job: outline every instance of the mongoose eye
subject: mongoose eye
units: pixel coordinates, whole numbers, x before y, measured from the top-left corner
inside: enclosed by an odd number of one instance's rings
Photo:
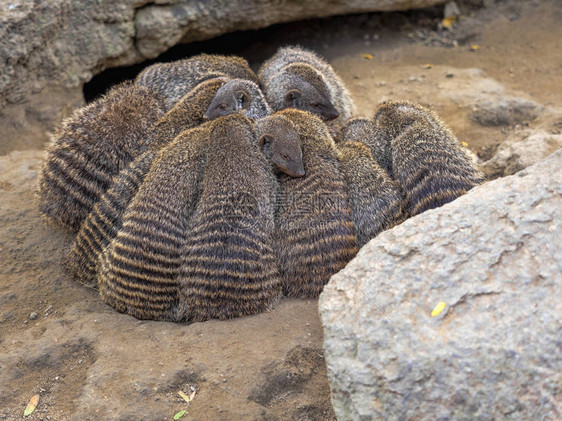
[[[286,161],[290,160],[289,156],[284,154],[283,155],[282,153],[281,158]]]
[[[311,106],[316,108],[320,107],[320,104],[318,103],[311,103]]]
[[[225,110],[227,108],[226,104],[220,104],[217,108],[221,110]]]

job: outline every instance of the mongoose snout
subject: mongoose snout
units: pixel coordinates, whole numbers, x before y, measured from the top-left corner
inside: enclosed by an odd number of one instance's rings
[[[274,115],[269,117],[262,119],[257,122],[258,145],[266,157],[270,162],[275,172],[287,174],[288,176],[296,178],[304,177],[306,173],[304,168],[302,148],[299,135],[296,128],[291,121],[284,117],[279,115]]]

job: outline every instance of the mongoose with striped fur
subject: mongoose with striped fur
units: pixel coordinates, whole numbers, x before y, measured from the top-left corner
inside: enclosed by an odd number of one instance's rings
[[[116,235],[121,226],[123,213],[137,192],[150,168],[159,148],[170,142],[182,131],[200,125],[203,121],[203,115],[213,97],[225,81],[221,79],[213,79],[201,83],[187,94],[150,129],[148,134],[152,147],[117,175],[109,189],[103,194],[81,226],[69,254],[67,261],[71,272],[79,282],[96,287],[99,256]]]
[[[259,119],[271,114],[272,111],[258,85],[251,81],[240,79],[232,79],[219,89],[204,116],[205,120],[212,120],[221,116],[225,116],[236,112],[240,112],[252,119]]]
[[[279,259],[284,294],[290,297],[317,297],[332,275],[344,267],[356,254],[357,246],[344,178],[340,166],[335,144],[328,131],[327,127],[318,116],[295,109],[287,109],[276,114],[291,121],[296,128],[302,145],[304,165],[306,174],[303,178],[292,178],[284,174],[280,175],[280,201],[276,217],[275,249]]]
[[[66,119],[55,133],[47,150],[48,156],[41,173],[38,196],[40,212],[51,220],[76,231],[93,206],[109,186],[114,176],[131,161],[146,150],[148,146],[146,135],[150,127],[164,115],[163,103],[146,88],[127,83],[112,88],[107,94],[94,102],[77,110],[72,116]]]
[[[296,128],[290,120],[278,114],[261,119],[256,122],[258,145],[271,165],[273,172],[277,175],[284,173],[291,177],[303,177],[305,174],[301,142]]]
[[[362,246],[381,232],[402,222],[407,216],[407,203],[398,185],[378,163],[373,158],[369,149],[365,144],[351,140],[337,143],[341,168],[345,179],[358,247]]]
[[[258,78],[250,68],[247,61],[241,57],[201,54],[189,58],[167,63],[157,63],[146,68],[135,79],[136,84],[149,88],[164,98],[167,110],[171,109],[184,95],[200,83],[211,78],[245,79],[258,83]]]
[[[349,120],[340,130],[334,140],[338,143],[346,141],[353,141],[365,144],[371,152],[372,157],[376,160],[380,167],[386,171],[390,176],[392,173],[392,156],[390,146],[390,142],[387,141],[374,124],[373,120],[365,117],[357,117]]]
[[[330,120],[331,125],[340,125],[352,117],[356,109],[350,95],[341,79],[330,65],[315,53],[299,47],[281,47],[275,55],[264,63],[258,73],[266,98],[273,109],[277,111],[287,108],[298,108],[321,116],[325,120]]]
[[[464,194],[472,188],[484,182],[484,177],[475,167],[472,161],[463,150],[458,141],[437,115],[420,105],[405,101],[394,101],[381,104],[376,110],[373,119],[377,131],[384,141],[390,143],[392,167],[391,172],[392,176],[401,186],[410,205],[410,215],[414,216],[427,210],[441,206]]]
[[[257,145],[254,123],[239,113],[215,120],[210,137],[200,199],[187,231],[178,285],[179,289],[179,302],[178,313],[180,320],[201,321],[213,318],[224,319],[253,314],[270,310],[281,297],[281,281],[273,248],[274,218],[274,204],[278,182],[267,161]]]
[[[174,321],[181,320],[177,313],[178,299],[177,276],[182,260],[182,252],[186,238],[185,233],[199,197],[208,141],[214,121],[180,133],[175,140],[159,152],[137,193],[123,214],[121,227],[100,257],[99,270],[97,281],[102,299],[119,311],[127,313],[137,318]]]

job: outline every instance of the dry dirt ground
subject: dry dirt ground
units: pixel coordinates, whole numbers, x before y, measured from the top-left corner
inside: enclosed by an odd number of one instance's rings
[[[118,313],[101,302],[94,290],[88,289],[68,278],[59,258],[72,240],[69,234],[42,221],[35,207],[34,191],[44,155],[45,133],[37,133],[37,138],[22,138],[19,144],[1,145],[0,168],[0,419],[21,419],[28,400],[37,393],[41,401],[29,420],[170,420],[179,411],[187,408],[186,420],[328,420],[333,418],[322,352],[322,332],[315,300],[285,300],[269,313],[227,321],[212,321],[187,325],[137,320]],[[348,85],[362,114],[368,114],[384,99],[405,99],[419,101],[436,110],[462,141],[483,158],[488,158],[502,140],[523,127],[536,127],[559,134],[562,120],[553,110],[562,107],[562,49],[557,47],[562,39],[562,5],[560,1],[486,2],[488,8],[470,8],[478,1],[461,2],[465,16],[451,31],[438,29],[440,9],[402,13],[361,15],[277,26],[264,31],[222,37],[219,41],[198,45],[217,50],[217,42],[247,57],[254,64],[273,53],[278,44],[299,42],[318,51],[332,63]],[[475,115],[475,106],[492,95],[522,98],[544,109],[537,118],[528,115],[500,125],[483,125]],[[195,389],[195,399],[188,405],[177,393],[181,390],[189,395]]]

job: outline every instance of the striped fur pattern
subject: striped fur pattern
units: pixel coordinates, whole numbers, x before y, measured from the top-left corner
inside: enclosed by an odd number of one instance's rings
[[[395,181],[391,179],[387,172],[374,160],[368,147],[362,143],[354,141],[345,141],[337,144],[341,167],[346,184],[352,217],[354,223],[358,246],[361,247],[371,239],[375,237],[381,232],[398,224],[407,218],[407,203],[400,188]]]
[[[202,54],[189,58],[167,63],[158,63],[146,68],[136,77],[135,84],[149,88],[164,98],[167,110],[171,109],[185,94],[203,81],[214,78],[236,78],[249,80],[258,83],[257,75],[250,69],[247,61],[241,57]]]
[[[149,150],[140,156],[116,176],[110,188],[103,194],[81,226],[67,258],[67,264],[71,273],[78,282],[97,289],[97,278],[99,258],[109,243],[117,234],[122,224],[122,216],[129,204],[136,194],[150,168],[156,152]]]
[[[202,83],[187,94],[150,129],[147,135],[152,148],[132,162],[114,178],[110,188],[103,194],[81,226],[67,259],[67,263],[74,277],[80,282],[92,287],[97,287],[97,274],[99,257],[105,248],[116,235],[121,226],[123,213],[136,194],[150,168],[152,161],[156,155],[156,150],[164,146],[172,140],[182,131],[197,126],[203,122],[203,115],[214,95],[224,82],[224,80],[214,79]]]
[[[267,311],[275,305],[281,296],[281,282],[272,244],[274,228],[274,199],[278,184],[263,154],[259,151],[252,121],[238,113],[216,120],[210,138],[201,196],[187,233],[179,279],[179,319],[191,321],[202,321],[213,318],[224,319]]]
[[[414,216],[430,209],[438,207],[455,199],[464,194],[472,188],[484,182],[484,177],[475,167],[472,161],[464,151],[455,137],[440,119],[428,109],[414,103],[397,101],[382,103],[376,111],[373,120],[377,129],[385,138],[390,139],[390,148],[392,152],[392,173],[394,178],[402,187],[410,204],[410,215]]]
[[[122,227],[101,256],[98,284],[102,299],[117,310],[141,319],[178,321],[177,312],[178,299],[177,276],[181,263],[187,225],[199,197],[210,127],[209,123],[183,132],[170,144],[160,151],[138,192],[123,215]]]
[[[283,280],[283,293],[290,297],[317,297],[331,276],[343,268],[357,254],[357,246],[344,178],[340,168],[336,147],[325,124],[315,115],[295,109],[288,109],[278,113],[293,122],[298,131],[303,150],[303,156],[306,176],[299,178],[292,178],[282,173],[280,180],[280,198],[277,211],[275,244]]]
[[[75,231],[79,229],[80,225],[99,198],[109,186],[114,176],[131,161],[147,149],[146,134],[150,127],[164,114],[162,102],[145,88],[129,84],[122,84],[110,90],[108,94],[94,102],[78,110],[70,117],[62,122],[62,126],[56,131],[48,148],[48,156],[40,177],[38,197],[40,212],[51,220]]]
[[[392,154],[390,146],[390,142],[381,131],[377,129],[372,119],[364,117],[358,117],[349,120],[340,130],[335,138],[336,143],[351,141],[363,143],[370,149],[372,157],[376,160],[380,167],[386,171],[392,177]]]
[[[355,114],[355,106],[351,97],[342,80],[328,63],[315,53],[297,46],[281,47],[275,55],[265,62],[261,67],[258,74],[268,101],[274,110],[281,110],[289,106],[285,103],[286,94],[295,88],[304,89],[303,81],[315,89],[308,91],[307,95],[312,95],[314,91],[337,110],[339,116],[330,122],[330,125],[340,126]],[[327,109],[319,113],[314,109],[314,105],[303,101],[298,106],[294,107],[318,114],[330,114]],[[317,98],[314,102],[319,102]]]

